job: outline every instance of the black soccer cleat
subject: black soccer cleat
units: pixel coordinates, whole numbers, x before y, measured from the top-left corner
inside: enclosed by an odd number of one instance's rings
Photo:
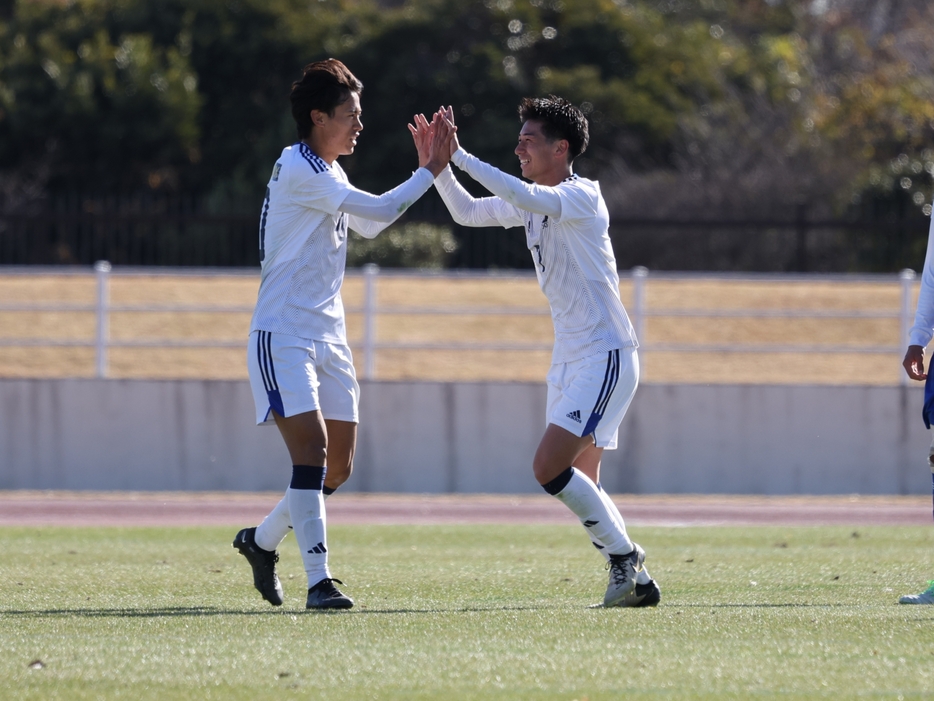
[[[661,599],[661,591],[654,579],[650,579],[646,584],[641,584],[637,583],[633,592],[624,599],[620,606],[625,607],[654,607],[658,605]]]
[[[352,599],[341,592],[334,586],[334,582],[344,584],[340,580],[331,578],[325,578],[309,589],[306,604],[306,609],[348,609],[353,607],[354,603]]]
[[[268,551],[261,548],[255,543],[255,527],[242,529],[236,536],[232,544],[248,561],[252,568],[255,587],[266,601],[275,606],[281,606],[283,602],[283,590],[276,571],[276,564],[280,558],[276,551]]]

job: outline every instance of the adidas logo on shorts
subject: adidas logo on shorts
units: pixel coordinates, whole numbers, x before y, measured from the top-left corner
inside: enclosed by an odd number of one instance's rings
[[[575,410],[565,415],[569,418],[573,420],[578,423],[582,423],[581,422],[580,410]]]

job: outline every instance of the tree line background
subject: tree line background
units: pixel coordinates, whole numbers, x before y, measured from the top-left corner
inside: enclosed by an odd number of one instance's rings
[[[600,181],[614,224],[611,232],[621,268],[639,264],[663,269],[885,271],[922,265],[934,170],[934,11],[925,0],[407,0],[0,0],[0,263],[87,263],[99,258],[138,263],[253,265],[259,207],[272,165],[282,148],[296,139],[288,101],[289,88],[307,62],[330,56],[342,59],[363,82],[364,129],[356,153],[341,160],[354,185],[378,194],[405,180],[417,163],[406,125],[414,114],[453,104],[465,149],[515,175],[516,105],[522,96],[558,93],[581,106],[591,123],[591,145],[575,170]],[[427,194],[392,233],[373,242],[353,241],[351,262],[462,267],[528,267],[530,262],[521,232],[464,230],[452,225],[434,191]]]

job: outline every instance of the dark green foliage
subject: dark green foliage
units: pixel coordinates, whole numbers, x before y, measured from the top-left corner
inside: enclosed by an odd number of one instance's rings
[[[69,2],[0,1],[0,204],[8,212],[40,212],[54,195],[186,194],[217,216],[257,212],[270,168],[282,147],[296,140],[288,102],[289,87],[307,63],[330,55],[342,59],[363,82],[364,129],[356,154],[341,160],[356,186],[378,193],[397,185],[418,165],[406,125],[416,111],[429,114],[445,103],[454,107],[463,145],[478,156],[516,175],[517,105],[522,96],[557,93],[580,105],[591,122],[591,146],[574,166],[582,174],[600,179],[614,219],[781,219],[803,205],[814,219],[865,218],[897,210],[899,218],[916,219],[931,200],[934,150],[934,10],[920,0],[907,0],[878,13],[857,3],[833,5],[832,11],[803,0],[404,0],[73,0]],[[437,201],[413,208],[408,217],[436,219]],[[870,269],[888,268],[899,256],[871,256]],[[484,191],[468,180],[464,184],[477,195]]]
[[[352,232],[348,243],[347,267],[357,267],[367,264],[375,264],[381,267],[439,269],[445,268],[451,256],[457,249],[458,245],[449,228],[430,224],[425,222],[410,222],[391,227],[373,239],[366,239]]]

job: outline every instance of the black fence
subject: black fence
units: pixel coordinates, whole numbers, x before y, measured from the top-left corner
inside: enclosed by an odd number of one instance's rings
[[[192,199],[182,198],[129,197],[87,198],[68,197],[53,202],[43,211],[0,215],[0,264],[21,265],[89,265],[98,260],[107,260],[117,265],[166,266],[258,266],[258,216],[236,213],[212,212]]]
[[[655,220],[614,218],[610,232],[620,270],[642,265],[654,270],[707,270],[749,272],[886,272],[908,267],[920,270],[925,255],[929,219],[810,220],[804,207],[792,208],[788,219]],[[0,215],[0,265],[91,265],[98,260],[107,260],[116,265],[258,267],[258,214],[234,212],[232,206],[207,206],[185,198],[68,198],[53,202],[42,211]],[[406,217],[451,225],[460,246],[450,259],[451,268],[531,268],[531,260],[521,230],[470,229],[454,226],[436,196],[423,198]]]

